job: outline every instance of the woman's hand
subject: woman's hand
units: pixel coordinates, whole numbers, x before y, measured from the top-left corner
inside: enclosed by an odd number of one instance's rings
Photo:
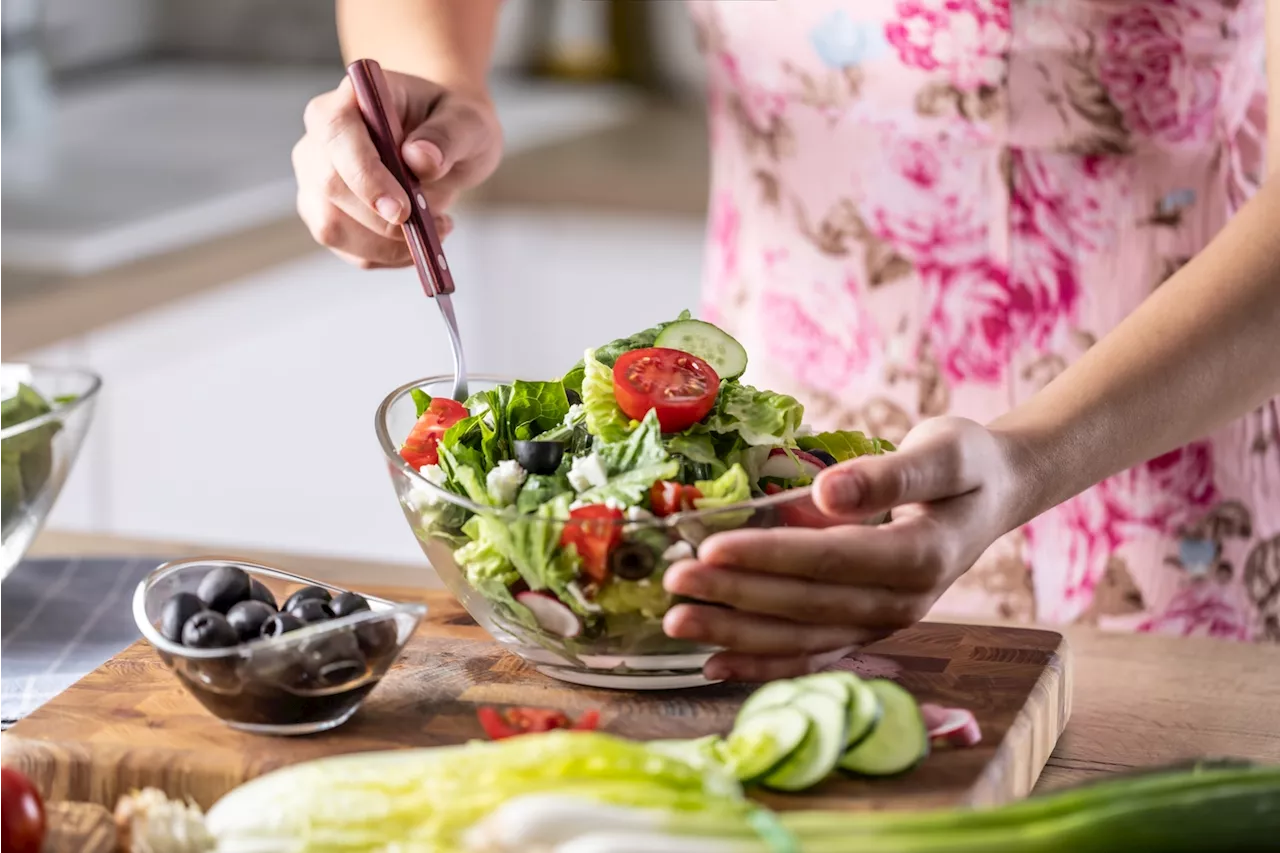
[[[336,89],[312,99],[304,113],[305,134],[294,148],[292,158],[298,185],[297,210],[315,239],[345,260],[364,269],[408,266],[412,261],[400,227],[409,212],[409,200],[391,173],[383,166],[362,119],[350,80],[345,78]],[[487,96],[447,90],[422,78],[388,71],[384,75],[406,134],[401,150],[403,158],[421,182],[442,239],[453,227],[446,212],[461,191],[479,184],[495,170],[501,155],[502,137],[494,109]]]
[[[922,620],[939,596],[1000,536],[1016,523],[1020,487],[1011,439],[965,419],[940,418],[920,423],[893,453],[853,460],[823,471],[814,483],[814,502],[822,512],[851,523],[823,529],[788,528],[744,529],[713,535],[700,546],[697,559],[679,562],[666,571],[664,585],[669,592],[710,603],[677,605],[665,616],[664,627],[669,636],[726,647],[705,665],[708,678],[759,681],[803,675],[837,660],[859,647]],[[877,527],[855,523],[891,509],[893,519]]]

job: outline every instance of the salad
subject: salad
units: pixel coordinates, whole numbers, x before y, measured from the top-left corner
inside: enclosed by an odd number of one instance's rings
[[[684,312],[674,320],[590,350],[561,379],[514,382],[473,395],[463,403],[413,390],[418,418],[398,452],[423,478],[406,501],[420,536],[447,540],[460,571],[503,621],[579,642],[661,636],[661,617],[674,601],[663,589],[662,574],[670,564],[692,555],[701,540],[715,531],[756,523],[822,526],[824,518],[809,503],[780,501],[769,507],[751,500],[809,485],[821,469],[857,456],[894,450],[890,442],[853,431],[814,432],[803,424],[803,407],[795,398],[741,383],[748,355],[733,336]]]
[[[0,444],[0,481],[3,485],[0,507],[4,532],[7,537],[11,523],[18,521],[26,507],[32,504],[52,474],[54,461],[53,437],[62,426],[56,421],[50,421],[37,427],[5,438]],[[57,398],[52,405],[27,383],[18,381],[12,389],[5,387],[0,408],[0,428],[9,429],[50,413],[54,406],[72,402],[75,396]]]

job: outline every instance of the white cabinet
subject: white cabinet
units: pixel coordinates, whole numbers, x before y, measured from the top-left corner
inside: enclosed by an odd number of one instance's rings
[[[422,294],[411,271],[363,273],[321,252],[30,356],[32,360],[81,363],[104,375],[104,392],[86,448],[49,523],[51,527],[326,554],[372,560],[414,561],[422,559],[392,492],[373,432],[374,410],[386,392],[405,381],[451,370],[448,346],[437,310]],[[533,377],[557,375],[591,346],[697,306],[703,226],[700,220],[649,220],[582,215],[541,216],[463,212],[447,247],[458,286],[455,302],[472,370]]]

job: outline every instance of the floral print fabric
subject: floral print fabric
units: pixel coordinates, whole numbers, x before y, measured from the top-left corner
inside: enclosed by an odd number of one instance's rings
[[[704,314],[737,334],[753,357],[748,380],[796,394],[819,427],[862,429],[896,440],[923,418],[949,413],[987,421],[1033,394],[1106,333],[1213,237],[1262,179],[1262,0],[856,0],[779,0],[743,3],[689,0],[710,72],[709,101],[713,172]],[[939,601],[938,612],[1092,624],[1119,629],[1280,642],[1280,404],[1275,401],[1213,435],[1122,474],[1051,510],[998,543]]]

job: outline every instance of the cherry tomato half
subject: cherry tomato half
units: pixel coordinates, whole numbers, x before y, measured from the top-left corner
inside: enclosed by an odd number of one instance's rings
[[[7,767],[0,770],[0,849],[5,853],[40,853],[46,830],[46,817],[42,801],[37,790],[27,777],[18,771]]]
[[[490,740],[499,740],[525,734],[539,733],[560,729],[583,731],[596,730],[599,720],[599,712],[595,709],[586,710],[576,721],[571,721],[567,715],[557,710],[526,707],[513,707],[502,710],[487,706],[477,709],[477,718]]]
[[[619,357],[613,368],[614,391],[619,407],[629,417],[640,421],[651,409],[655,410],[663,433],[680,432],[703,419],[713,409],[721,382],[713,368],[697,356],[677,350],[662,348],[646,348],[627,352]]]
[[[415,469],[438,462],[437,445],[448,428],[467,417],[469,413],[467,409],[459,403],[449,398],[439,397],[432,399],[430,404],[417,421],[400,449],[400,456]]]
[[[659,517],[663,517],[679,512],[690,511],[695,508],[694,501],[702,496],[701,492],[694,486],[681,484],[673,481],[658,481],[650,489],[650,507],[653,514]]]
[[[599,583],[608,577],[608,554],[622,539],[621,522],[624,516],[621,510],[597,503],[572,510],[561,534],[560,544],[565,547],[573,545],[582,561],[582,572]]]

